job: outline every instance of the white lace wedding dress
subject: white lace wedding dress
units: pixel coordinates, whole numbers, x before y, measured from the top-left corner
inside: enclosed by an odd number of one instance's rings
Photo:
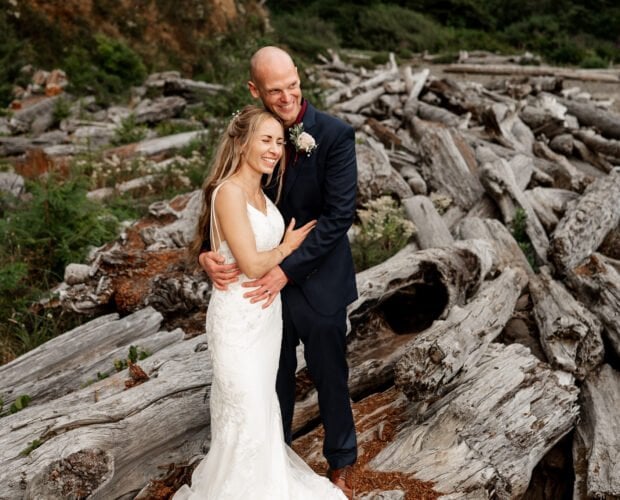
[[[185,485],[174,495],[173,500],[195,499],[206,500],[346,500],[345,495],[324,477],[318,475],[284,443],[280,409],[275,389],[282,332],[281,300],[279,294],[270,307],[263,309],[261,303],[253,304],[242,295],[249,290],[240,284],[249,279],[242,274],[240,280],[223,292],[214,288],[208,307],[206,325],[208,343],[213,365],[213,376],[210,401],[211,415],[211,449],[192,474],[191,488]],[[284,230],[282,215],[268,198],[266,215],[248,204],[248,214],[259,251],[271,250],[280,243]],[[235,261],[225,241],[219,245],[219,251],[229,263]],[[211,227],[218,230],[212,219]]]

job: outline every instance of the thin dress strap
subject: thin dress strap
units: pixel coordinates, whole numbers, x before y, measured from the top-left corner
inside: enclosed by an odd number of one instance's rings
[[[217,186],[213,191],[212,195],[210,217],[210,241],[212,249],[217,252],[221,243],[221,238],[218,224],[217,219],[215,212],[215,201],[216,195],[219,189],[226,181],[224,181]],[[215,245],[216,240],[218,244]]]

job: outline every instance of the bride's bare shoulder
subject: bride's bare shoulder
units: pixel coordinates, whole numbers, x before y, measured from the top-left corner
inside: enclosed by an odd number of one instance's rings
[[[245,202],[245,193],[241,187],[233,182],[224,182],[218,190],[218,193],[215,202],[217,208],[233,205],[238,205]]]

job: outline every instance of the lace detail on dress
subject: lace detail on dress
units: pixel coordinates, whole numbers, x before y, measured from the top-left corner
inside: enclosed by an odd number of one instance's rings
[[[242,295],[248,290],[240,285],[249,278],[241,274],[239,282],[229,285],[227,291],[213,290],[207,311],[206,332],[213,365],[213,376],[210,401],[211,417],[211,447],[207,455],[194,471],[191,489],[185,485],[175,494],[174,499],[217,500],[343,500],[345,496],[326,479],[315,474],[284,442],[280,410],[275,390],[275,384],[282,334],[282,313],[280,295],[276,297],[270,307],[263,309],[261,304],[252,304]],[[284,220],[273,203],[267,199],[267,214],[263,213],[247,204],[248,215],[259,252],[269,250],[278,246],[284,232]],[[235,261],[226,241],[219,242],[219,248],[211,243],[229,263]],[[215,217],[210,226],[219,233],[217,221]],[[214,200],[220,186],[213,193]]]

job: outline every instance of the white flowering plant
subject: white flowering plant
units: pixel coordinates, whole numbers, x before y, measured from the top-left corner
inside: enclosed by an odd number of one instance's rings
[[[359,272],[382,262],[396,253],[406,245],[415,233],[415,225],[407,218],[402,206],[389,196],[382,196],[367,202],[366,206],[357,211],[359,222],[352,227],[352,250],[356,271]]]
[[[318,146],[313,136],[308,133],[304,131],[303,123],[299,123],[290,128],[289,135],[290,139],[294,145],[295,149],[298,153],[300,152],[310,156],[311,154]]]

